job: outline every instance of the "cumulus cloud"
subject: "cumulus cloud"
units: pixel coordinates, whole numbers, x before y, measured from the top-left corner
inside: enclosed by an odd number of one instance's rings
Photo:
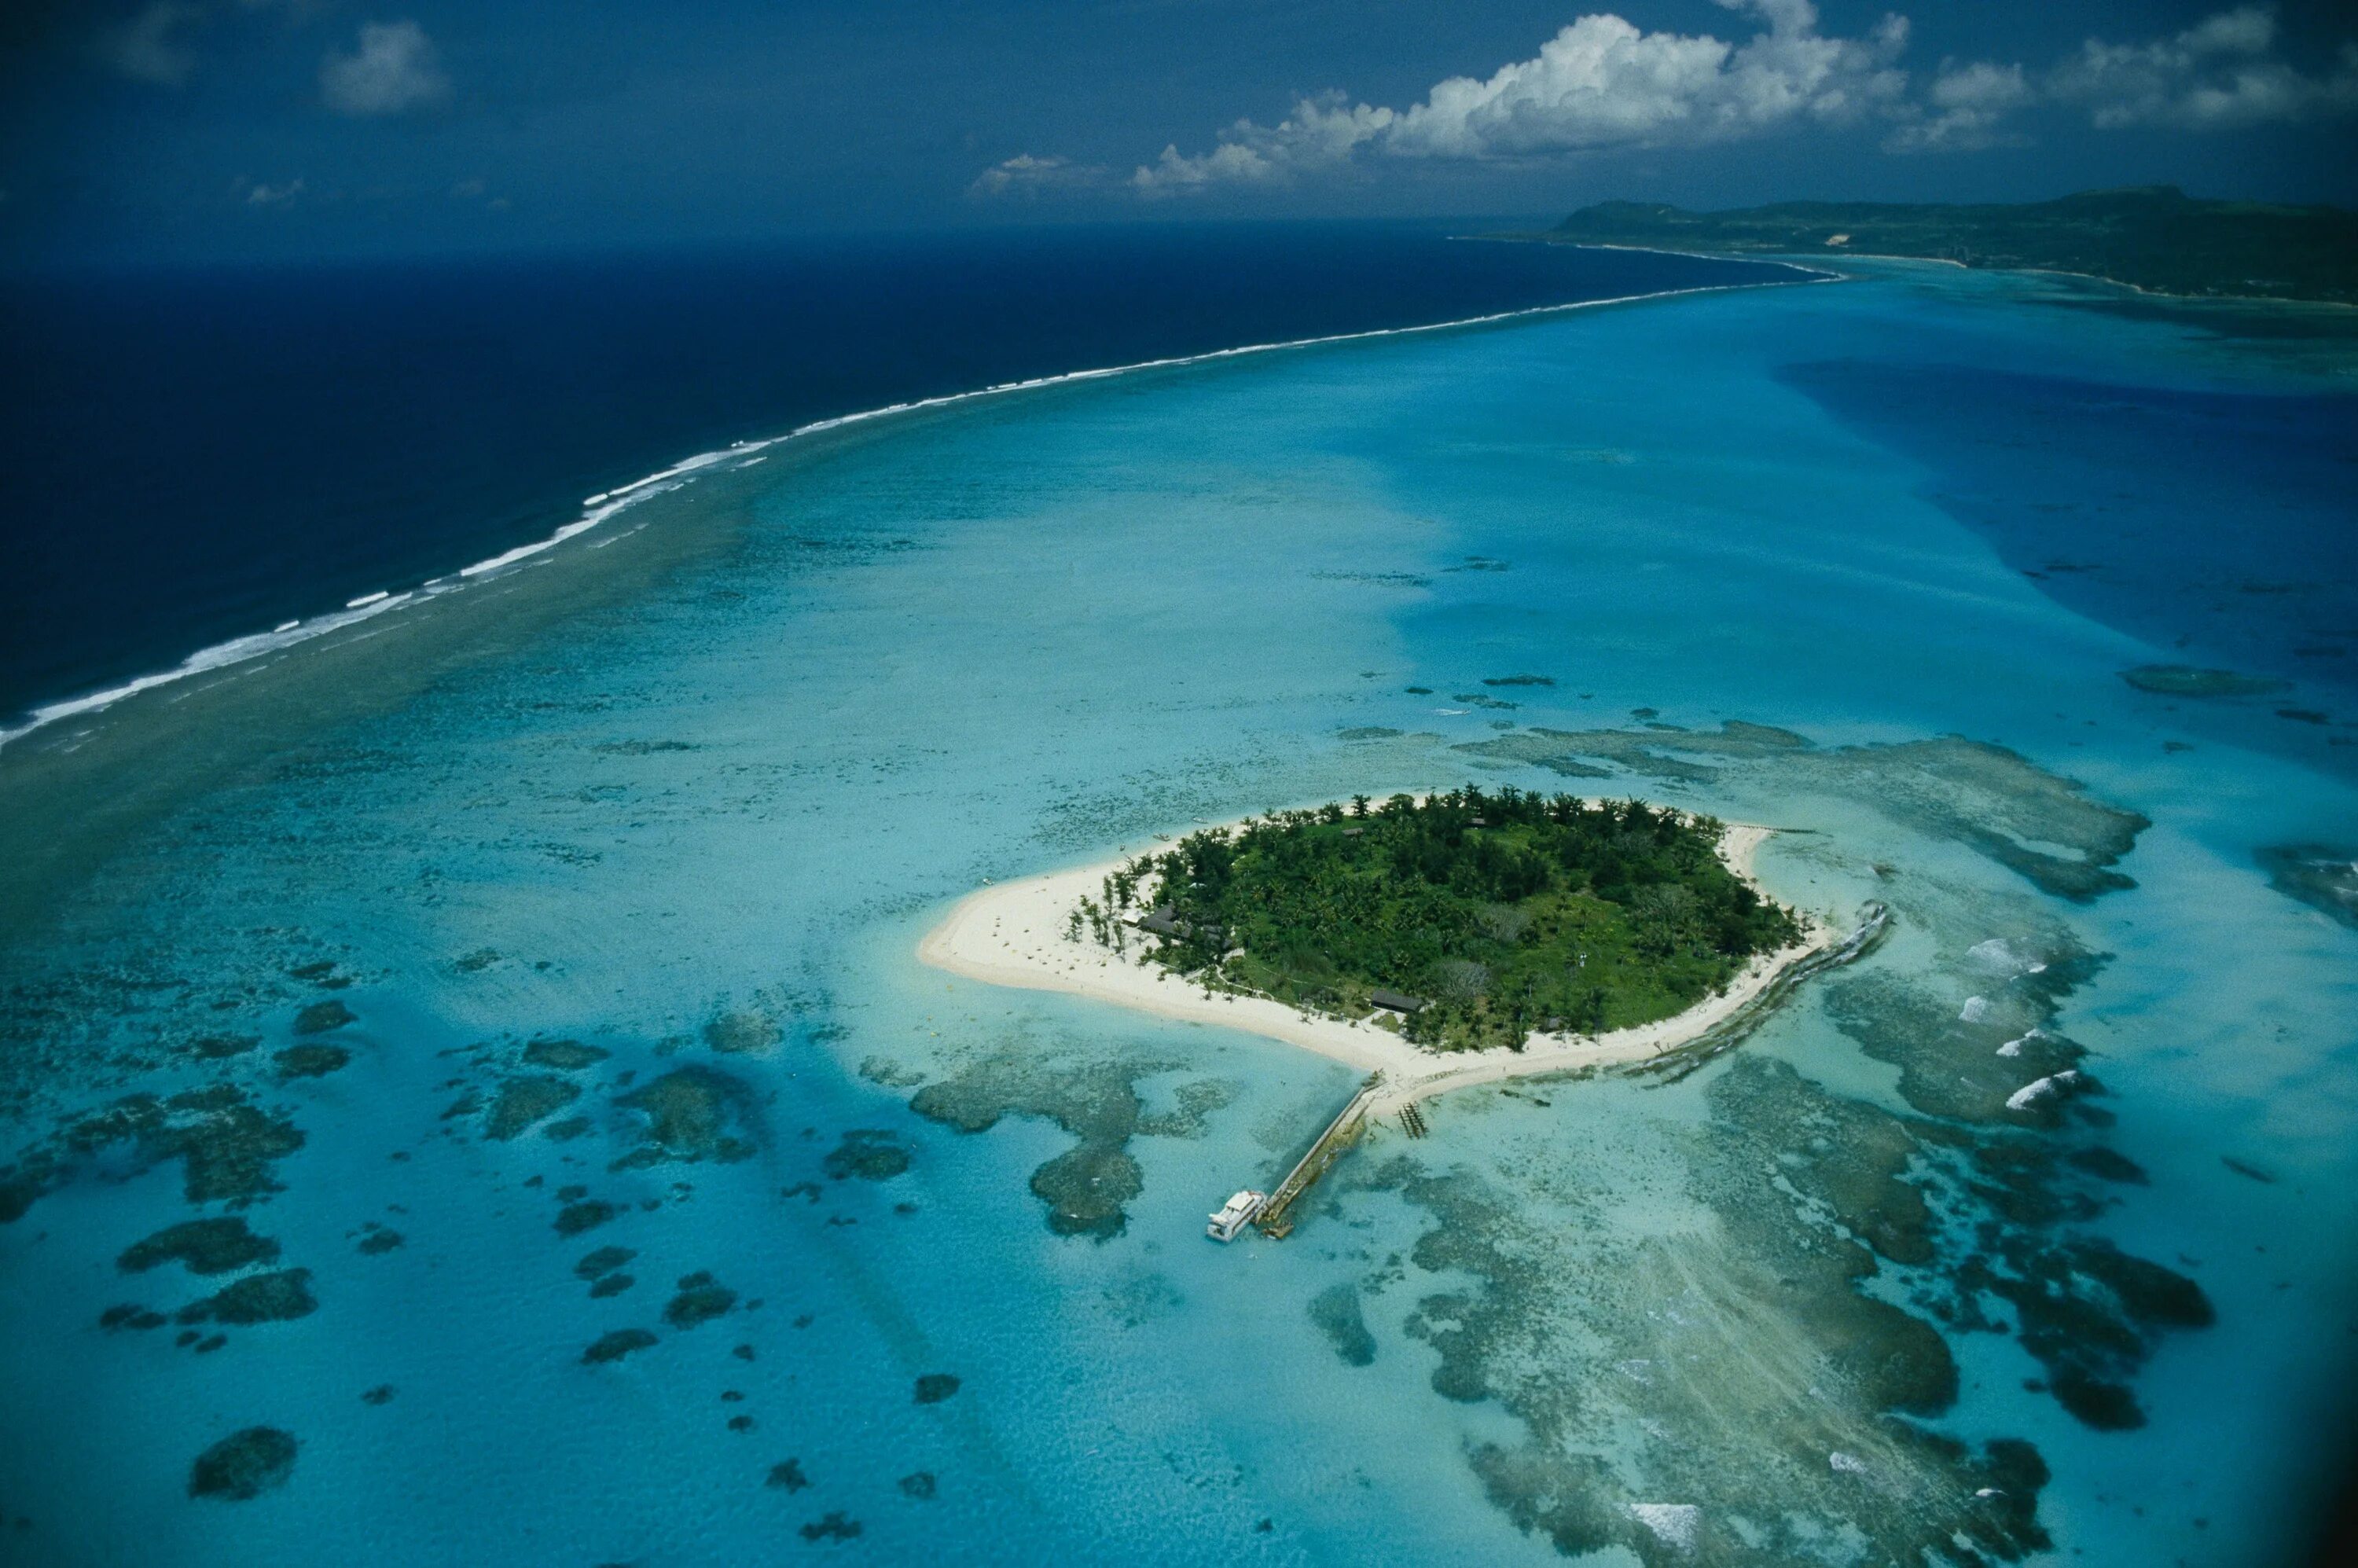
[[[338,113],[356,116],[382,116],[396,114],[437,102],[447,95],[450,85],[439,68],[431,40],[415,20],[362,24],[355,53],[330,50],[320,66],[319,83],[323,102]]]
[[[2244,4],[2161,40],[2120,46],[2092,38],[2076,53],[2041,70],[2017,62],[1947,60],[1915,92],[1898,62],[1910,36],[1908,19],[1893,13],[1856,38],[1826,35],[1812,0],[1715,0],[1756,24],[1744,40],[1643,29],[1615,14],[1582,15],[1524,59],[1482,77],[1450,77],[1404,111],[1352,101],[1338,92],[1302,99],[1274,125],[1242,118],[1218,133],[1209,149],[1185,154],[1174,143],[1125,183],[1149,198],[1285,183],[1383,157],[1531,163],[1612,149],[1704,146],[1815,125],[1873,124],[1890,152],[1952,152],[2028,144],[2018,117],[2038,108],[2079,108],[2100,128],[2159,125],[2204,130],[2320,116],[2358,110],[2358,43],[2345,45],[2327,75],[2305,74],[2278,58],[2273,9]],[[979,197],[1101,184],[1103,170],[1027,155],[988,169],[970,188]]]
[[[2334,70],[2324,76],[2308,76],[2276,57],[2277,23],[2271,7],[2246,5],[2209,17],[2178,35],[2146,44],[2115,45],[2093,38],[2052,73],[2049,91],[2058,101],[2084,106],[2094,124],[2104,129],[2156,125],[2198,130],[2231,128],[2348,112],[2358,107],[2358,45],[2343,44]]]
[[[305,191],[305,181],[299,177],[276,187],[258,181],[244,186],[243,201],[249,206],[265,207],[286,205],[300,198]]]
[[[156,0],[125,23],[101,35],[100,54],[116,71],[137,81],[174,87],[186,80],[195,69],[198,58],[180,35],[185,27],[201,15],[195,7],[170,0]]]
[[[1076,164],[1063,157],[1020,155],[989,168],[971,183],[968,193],[977,197],[1028,195],[1084,189],[1105,184],[1109,172],[1101,166]]]
[[[1730,7],[1758,14],[1767,28],[1741,46],[1712,37],[1645,32],[1617,15],[1587,15],[1563,28],[1531,59],[1503,67],[1485,81],[1463,77],[1444,81],[1402,116],[1389,138],[1389,151],[1481,159],[1629,146],[1697,145],[1739,138],[1801,122],[1849,120],[1900,94],[1906,77],[1893,67],[1909,33],[1905,18],[1888,16],[1863,38],[1839,38],[1820,34],[1815,8],[1808,0],[1723,0]]]
[[[1970,151],[2000,145],[2019,146],[2028,139],[2020,133],[2004,128],[2006,119],[2036,102],[2037,93],[2020,64],[1943,61],[1927,94],[1928,109],[1920,111],[1912,105],[1903,112],[1904,121],[1885,139],[1886,149],[1898,152]]]
[[[1396,157],[1489,160],[1529,159],[1606,147],[1693,146],[1735,139],[1800,122],[1845,121],[1903,92],[1906,77],[1892,66],[1908,36],[1905,18],[1891,16],[1859,39],[1825,37],[1812,0],[1720,0],[1726,7],[1757,16],[1764,28],[1742,45],[1710,37],[1645,31],[1617,15],[1582,16],[1543,44],[1535,57],[1504,66],[1486,79],[1445,79],[1406,111],[1351,103],[1338,94],[1300,101],[1290,117],[1272,127],[1239,120],[1207,152],[1183,156],[1174,145],[1132,176],[1132,187],[1145,193],[1167,193],[1225,183],[1271,183],[1345,163],[1365,149]]]
[[[1136,168],[1129,183],[1142,194],[1164,194],[1219,184],[1267,184],[1285,181],[1299,174],[1325,169],[1345,162],[1361,146],[1393,130],[1400,118],[1390,109],[1350,104],[1340,93],[1299,101],[1292,115],[1272,127],[1240,119],[1222,134],[1218,146],[1203,154],[1182,155],[1174,145],[1166,146],[1156,163]]]

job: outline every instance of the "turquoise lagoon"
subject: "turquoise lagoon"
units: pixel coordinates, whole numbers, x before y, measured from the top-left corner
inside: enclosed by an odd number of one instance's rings
[[[2023,530],[2133,488],[2135,429],[2078,470],[2006,436],[2003,409],[1919,399],[1915,441],[1840,389],[2055,377],[2143,408],[2204,399],[2288,413],[2302,460],[2233,447],[2222,488],[2286,529],[2349,529],[2348,500],[2308,482],[2349,429],[2340,362],[2065,285],[1896,265],[1846,279],[1525,317],[1064,384],[837,428],[728,462],[511,571],[289,651],[38,732],[5,750],[9,1169],[0,1235],[0,1552],[29,1563],[737,1563],[826,1556],[1013,1563],[1973,1562],[2270,1563],[2291,1550],[2347,1411],[2358,1102],[2358,931],[2270,884],[2262,850],[2353,840],[2352,698],[2315,657],[2274,694],[2174,698],[2125,684],[2132,666],[2295,656],[2226,623],[2280,603],[2286,574],[2169,638],[2152,596],[2063,593]],[[915,963],[918,936],[966,890],[1268,806],[1466,783],[1648,796],[1781,827],[1762,871],[1782,895],[1836,915],[1886,900],[1898,935],[1701,1071],[1471,1090],[1433,1104],[1425,1141],[1379,1128],[1284,1242],[1206,1243],[1204,1211],[1279,1171],[1352,1087],[1346,1069],[1271,1041],[954,979]],[[257,1425],[297,1444],[244,1501],[189,1494],[197,1455]],[[118,1257],[173,1224],[238,1217],[278,1252],[146,1268]]]

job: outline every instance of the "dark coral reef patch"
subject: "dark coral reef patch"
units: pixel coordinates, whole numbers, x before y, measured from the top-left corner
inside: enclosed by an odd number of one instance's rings
[[[269,1490],[285,1485],[292,1476],[299,1446],[292,1434],[279,1428],[257,1425],[243,1429],[209,1446],[193,1463],[188,1487],[189,1496],[233,1501],[248,1501]]]
[[[2275,890],[2320,911],[2346,925],[2358,929],[2358,852],[2347,848],[2318,844],[2299,844],[2260,849],[2256,857]]]
[[[584,1363],[594,1365],[617,1361],[637,1351],[653,1346],[657,1343],[656,1336],[647,1330],[633,1327],[611,1331],[603,1335],[584,1350],[581,1358]]]
[[[1228,1102],[1235,1089],[1220,1079],[1196,1080],[1179,1086],[1173,1112],[1150,1115],[1137,1086],[1141,1080],[1174,1070],[1174,1063],[1150,1061],[1089,1061],[1022,1042],[965,1064],[957,1072],[918,1091],[909,1103],[918,1114],[963,1132],[983,1132],[1009,1114],[1044,1117],[1078,1140],[1076,1147],[1036,1168],[1029,1185],[1048,1206],[1046,1223],[1055,1234],[1106,1240],[1121,1234],[1127,1223],[1126,1205],[1143,1189],[1142,1173],[1127,1148],[1133,1136],[1195,1136],[1206,1114]]]
[[[885,1181],[907,1172],[911,1162],[910,1149],[888,1130],[857,1128],[844,1133],[838,1147],[827,1153],[823,1162],[828,1175],[838,1181],[854,1178],[877,1182]]]
[[[677,1280],[676,1293],[665,1308],[664,1317],[675,1329],[689,1329],[728,1313],[737,1303],[737,1292],[719,1283],[709,1271],[699,1271]]]
[[[744,1083],[731,1076],[704,1066],[693,1065],[675,1070],[622,1097],[616,1103],[644,1117],[644,1143],[619,1162],[627,1166],[644,1166],[669,1160],[733,1162],[748,1158],[756,1149],[752,1118],[753,1098]]]
[[[530,1065],[567,1071],[574,1071],[588,1068],[607,1058],[610,1053],[603,1048],[568,1039],[535,1039],[527,1043],[523,1051],[524,1060]]]
[[[178,1310],[174,1320],[185,1325],[210,1321],[236,1327],[300,1318],[315,1311],[318,1303],[309,1288],[309,1271],[298,1268],[247,1276],[202,1299]]]
[[[126,1272],[143,1272],[166,1262],[179,1261],[193,1274],[214,1274],[276,1260],[281,1250],[276,1240],[253,1234],[243,1217],[232,1216],[184,1222],[162,1229],[124,1249],[117,1259],[118,1268]]]
[[[490,1140],[510,1141],[571,1105],[580,1093],[579,1086],[564,1079],[540,1075],[530,1075],[509,1078],[502,1083],[486,1117],[484,1136]]]
[[[289,1047],[275,1054],[274,1062],[281,1079],[319,1077],[336,1072],[349,1064],[352,1053],[340,1046],[321,1044],[305,1044]]]

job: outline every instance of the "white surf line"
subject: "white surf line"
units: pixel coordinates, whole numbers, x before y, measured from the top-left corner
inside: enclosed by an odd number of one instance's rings
[[[474,580],[520,564],[601,524],[630,505],[665,492],[697,470],[742,457],[745,468],[763,460],[768,448],[870,421],[1063,384],[1107,379],[1145,371],[1181,368],[1249,356],[1426,333],[1437,333],[1594,308],[1713,293],[1791,287],[1824,279],[1776,279],[1671,289],[1511,309],[1445,321],[1279,341],[1052,374],[899,403],[806,423],[779,436],[733,443],[728,448],[699,453],[637,480],[584,499],[584,514],[546,536],[430,580],[417,589],[351,600],[344,612],[283,623],[275,632],[241,636],[200,649],[178,665],[96,692],[33,708],[15,728],[0,726],[0,749],[60,719],[100,711],[154,687],[243,663],[341,630],[361,618],[460,589]]]
[[[242,664],[362,622],[410,602],[417,594],[381,595],[362,605],[308,621],[286,623],[273,633],[250,634],[202,648],[172,668],[146,675],[101,691],[33,708],[20,726],[0,730],[0,747],[59,720],[101,710],[139,693],[212,671]]]

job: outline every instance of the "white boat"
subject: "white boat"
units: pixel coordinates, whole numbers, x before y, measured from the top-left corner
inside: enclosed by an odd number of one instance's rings
[[[1253,1190],[1240,1190],[1230,1197],[1221,1209],[1208,1217],[1207,1233],[1212,1238],[1224,1242],[1233,1239],[1240,1230],[1259,1215],[1267,1201],[1266,1195]]]

